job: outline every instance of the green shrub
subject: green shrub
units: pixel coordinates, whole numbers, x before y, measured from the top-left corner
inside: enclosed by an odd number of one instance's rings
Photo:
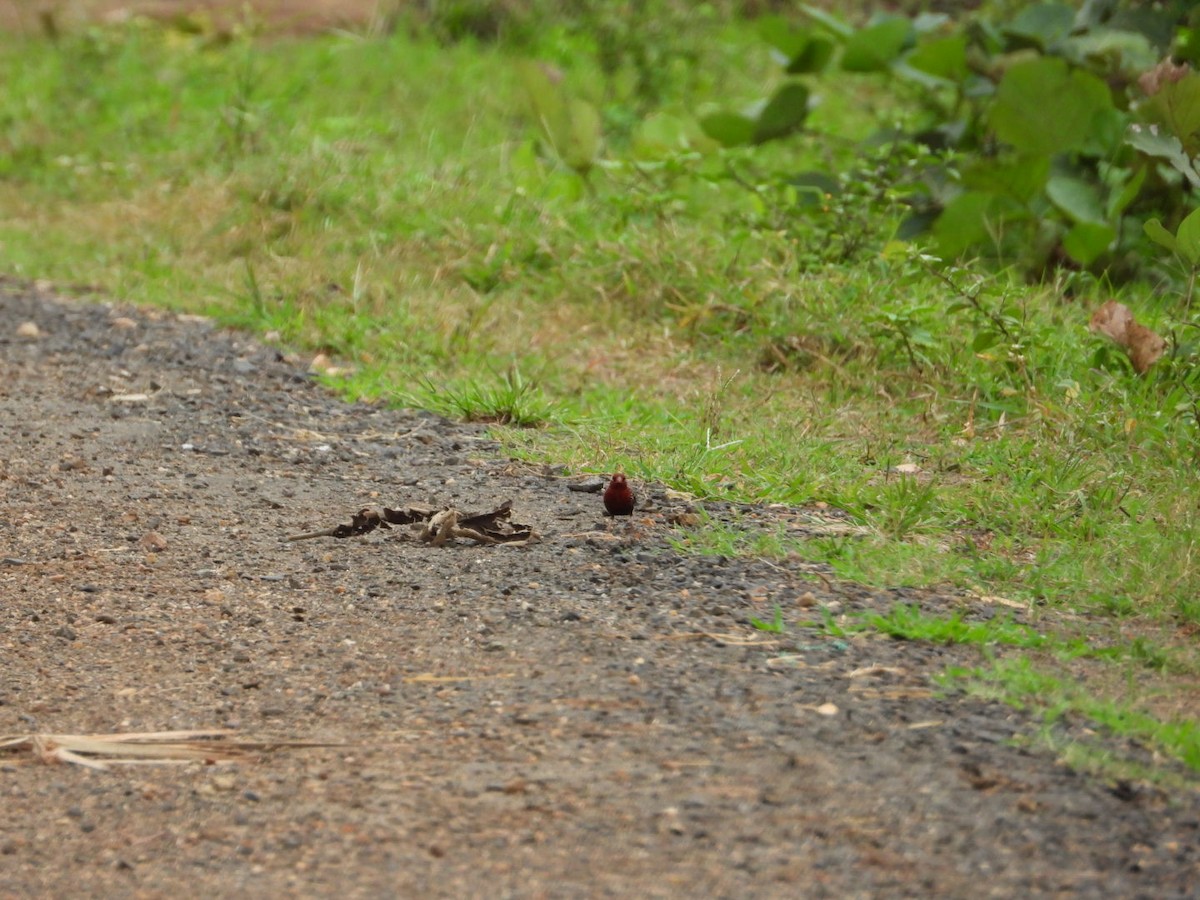
[[[814,7],[804,7],[804,26],[773,16],[758,25],[779,64],[781,81],[768,97],[742,110],[718,110],[700,117],[705,134],[727,147],[751,146],[787,138],[805,128],[815,92],[836,72],[877,79],[892,96],[902,124],[879,129],[867,140],[867,147],[899,147],[908,158],[920,161],[898,185],[908,210],[895,236],[927,242],[941,257],[982,256],[1018,265],[1034,276],[1059,267],[1107,271],[1117,279],[1140,272],[1150,248],[1141,226],[1152,219],[1153,238],[1172,232],[1194,207],[1200,183],[1200,76],[1187,65],[1200,54],[1200,12],[1183,2],[1147,5],[1089,0],[1077,10],[1061,2],[1022,4],[1011,18],[995,20],[980,12],[955,21],[944,15],[879,15],[857,28]],[[834,200],[870,172],[859,167],[850,172],[775,173],[778,178],[800,186],[816,185]],[[929,151],[921,159],[913,147]],[[809,208],[797,203],[798,216]]]

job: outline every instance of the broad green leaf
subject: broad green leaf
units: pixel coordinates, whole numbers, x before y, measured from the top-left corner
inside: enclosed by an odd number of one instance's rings
[[[963,182],[968,188],[1002,196],[1021,204],[1027,204],[1044,191],[1050,171],[1050,159],[1046,156],[1008,158],[982,158],[963,172]]]
[[[739,113],[721,111],[701,117],[700,124],[705,134],[727,147],[747,145],[753,142],[756,128],[756,120]]]
[[[896,229],[894,236],[897,242],[910,241],[931,232],[938,216],[938,212],[931,210],[922,210],[910,214],[903,219]]]
[[[1154,157],[1166,159],[1174,168],[1182,173],[1195,188],[1200,188],[1200,173],[1193,162],[1185,152],[1179,139],[1173,135],[1165,134],[1159,125],[1147,125],[1135,124],[1130,126],[1126,133],[1126,143],[1143,153]]]
[[[975,353],[983,353],[995,346],[1000,342],[1002,336],[999,332],[992,330],[987,330],[978,332],[972,342],[972,351]]]
[[[841,186],[837,180],[826,173],[818,171],[801,172],[787,181],[797,191],[797,205],[803,207],[811,207],[825,202],[826,196],[834,196],[841,193]]]
[[[790,60],[802,51],[808,42],[810,35],[809,30],[797,28],[781,16],[766,16],[759,20],[757,27],[760,35],[770,46],[776,49]]]
[[[1144,223],[1143,228],[1144,232],[1150,239],[1172,252],[1178,252],[1178,244],[1175,236],[1165,228],[1157,218],[1153,218]]]
[[[1073,226],[1063,238],[1063,248],[1072,259],[1084,266],[1089,266],[1110,247],[1116,236],[1115,230],[1108,225],[1089,222],[1082,222]]]
[[[1097,120],[1114,108],[1108,87],[1097,77],[1081,70],[1069,70],[1066,62],[1056,58],[1036,58],[1015,63],[1006,72],[999,85],[989,121],[999,138],[1025,154],[1050,155],[1082,148],[1091,137]]]
[[[965,35],[957,35],[920,44],[905,59],[906,64],[912,68],[936,77],[955,82],[965,79],[967,71],[966,48],[967,44]]]
[[[1147,101],[1144,107],[1146,116],[1153,121],[1160,123],[1185,146],[1190,146],[1194,151],[1196,143],[1200,143],[1200,98],[1200,73],[1192,72],[1177,82],[1166,82],[1162,84],[1158,93]]]
[[[1188,215],[1181,223],[1177,231],[1176,238],[1178,250],[1188,261],[1191,265],[1196,266],[1200,261],[1200,208]]]
[[[996,199],[994,195],[983,192],[966,192],[948,203],[934,224],[932,231],[938,247],[939,255],[947,259],[956,259],[970,248],[988,242],[990,233],[989,224]]]
[[[1074,177],[1064,176],[1052,176],[1046,184],[1046,193],[1053,204],[1077,224],[1084,223],[1099,225],[1106,225],[1099,192],[1095,185]]]
[[[794,56],[788,64],[785,71],[789,74],[796,74],[817,73],[825,70],[833,56],[834,50],[834,43],[829,39],[821,35],[813,35],[800,53]]]
[[[554,71],[544,64],[532,61],[521,61],[517,66],[520,79],[525,89],[533,117],[556,150],[560,143],[566,141],[569,130],[569,115],[564,93]]]
[[[680,118],[667,113],[654,113],[642,120],[634,130],[631,140],[634,157],[644,160],[658,160],[671,158],[689,150],[705,153],[716,149],[716,143],[699,131],[698,123],[692,118]]]
[[[788,75],[820,72],[824,70],[833,54],[834,44],[829,38],[808,28],[796,27],[781,16],[767,16],[758,22],[759,33],[769,45],[783,57],[782,62]]]
[[[1057,3],[1038,3],[1025,6],[1004,30],[1008,35],[1023,39],[1045,49],[1069,35],[1074,24],[1076,12],[1065,4]]]
[[[1113,154],[1113,148],[1120,146],[1129,123],[1129,114],[1118,109],[1113,105],[1093,118],[1088,141],[1080,149],[1084,153],[1100,159],[1110,158]]]
[[[1107,210],[1107,218],[1114,221],[1121,216],[1138,195],[1149,171],[1148,167],[1142,166],[1137,169],[1119,188],[1111,193]]]
[[[1062,55],[1081,64],[1092,60],[1109,61],[1115,64],[1112,68],[1125,72],[1143,72],[1155,65],[1159,55],[1147,37],[1140,33],[1106,28],[1102,28],[1069,37],[1060,43]]]
[[[753,143],[761,143],[785,136],[801,128],[808,114],[809,90],[802,84],[794,81],[783,84],[774,94],[758,116],[753,135]]]
[[[601,143],[602,128],[600,114],[596,107],[589,102],[576,98],[569,102],[568,109],[570,128],[566,144],[559,151],[565,163],[573,169],[581,173],[585,173],[592,168],[599,154]]]
[[[518,64],[518,74],[525,88],[532,112],[544,135],[565,164],[580,173],[585,173],[593,167],[600,148],[601,124],[599,112],[592,104],[577,98],[569,98],[561,83],[561,77],[550,67],[541,63],[527,61]]]
[[[895,17],[886,19],[855,32],[846,43],[841,61],[842,70],[854,72],[875,72],[887,70],[900,54],[912,36],[912,23],[906,18]]]

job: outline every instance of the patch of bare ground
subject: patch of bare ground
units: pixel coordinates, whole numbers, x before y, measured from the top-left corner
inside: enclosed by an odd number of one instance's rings
[[[1052,896],[1193,897],[1200,882],[1200,801],[1195,791],[1109,783],[1073,772],[1050,752],[1018,745],[1038,724],[1002,704],[940,692],[931,678],[949,664],[978,664],[975,651],[795,629],[776,635],[749,626],[779,604],[794,622],[814,603],[840,613],[910,602],[986,615],[963,598],[844,585],[808,563],[680,556],[669,548],[670,521],[693,521],[651,484],[637,486],[646,503],[628,522],[605,519],[598,494],[569,489],[585,479],[513,465],[481,431],[417,412],[341,403],[315,385],[301,365],[245,337],[174,315],[64,302],[12,283],[0,295],[0,734],[18,737],[223,729],[252,748],[230,761],[124,765],[95,769],[53,757],[54,745],[27,740],[0,749],[0,896],[304,895],[853,897]],[[436,547],[403,525],[343,539],[285,540],[346,521],[363,507],[493,509],[504,501],[541,539],[523,547],[456,538]],[[711,517],[753,517],[711,503]],[[1090,723],[1064,722],[1063,740]]]

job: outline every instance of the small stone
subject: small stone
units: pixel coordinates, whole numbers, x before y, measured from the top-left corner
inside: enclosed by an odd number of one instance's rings
[[[26,321],[19,325],[16,330],[17,337],[37,340],[41,335],[41,331],[36,323],[31,321]]]
[[[150,531],[142,536],[138,543],[140,548],[148,552],[161,552],[166,550],[169,546],[167,540],[158,531]]]

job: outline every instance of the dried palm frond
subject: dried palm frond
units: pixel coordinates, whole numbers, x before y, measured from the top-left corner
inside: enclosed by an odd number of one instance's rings
[[[338,746],[339,744],[282,740],[261,741],[233,739],[226,737],[234,733],[228,729],[85,735],[57,734],[37,734],[14,736],[0,736],[0,752],[30,752],[35,760],[45,763],[67,762],[102,770],[114,765],[202,763],[208,765],[236,762],[256,755],[281,749]]]

